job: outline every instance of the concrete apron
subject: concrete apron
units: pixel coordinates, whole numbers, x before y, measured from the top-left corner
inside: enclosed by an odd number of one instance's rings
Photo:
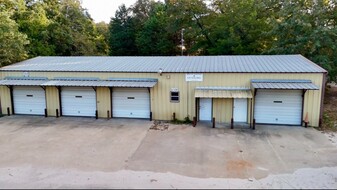
[[[32,117],[24,116],[0,117],[0,167],[31,165],[33,167],[73,169],[88,172],[98,171],[107,172],[113,172],[121,170],[148,171],[163,173],[169,172],[192,177],[207,178],[211,177],[218,178],[263,178],[271,174],[291,173],[300,168],[332,167],[337,165],[337,149],[328,140],[325,136],[315,129],[298,127],[258,125],[255,131],[246,127],[230,129],[226,126],[222,127],[212,128],[207,124],[200,123],[194,128],[189,125],[169,125],[168,130],[149,130],[152,122],[144,120],[113,119],[109,120],[88,118],[71,118],[67,117],[57,118]]]

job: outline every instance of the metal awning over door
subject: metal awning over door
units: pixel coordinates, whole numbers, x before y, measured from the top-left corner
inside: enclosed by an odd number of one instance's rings
[[[157,83],[157,79],[148,79],[144,78],[138,79],[126,78],[116,79],[112,78],[107,80],[99,80],[98,78],[94,79],[86,78],[81,79],[79,78],[67,78],[69,79],[64,78],[49,80],[46,78],[40,77],[42,78],[34,77],[19,77],[15,78],[7,78],[3,80],[0,80],[0,86],[54,86],[59,87],[57,86],[72,87],[118,87],[141,88],[150,88],[154,87]]]
[[[250,89],[249,88],[233,87],[196,87],[195,92],[195,97],[198,98],[252,98],[252,93]]]
[[[284,80],[266,79],[253,79],[251,82],[253,88],[256,89],[273,89],[292,90],[319,90],[319,87],[314,84],[313,84],[311,80]]]

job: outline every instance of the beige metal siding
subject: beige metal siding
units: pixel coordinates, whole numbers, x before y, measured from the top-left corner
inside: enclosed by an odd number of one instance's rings
[[[232,114],[233,103],[233,99],[226,98],[220,99],[221,98],[217,98],[213,99],[213,117],[215,117],[216,122],[225,123],[229,123],[231,122]]]
[[[107,111],[109,111],[109,115],[111,116],[111,105],[110,96],[110,92],[109,88],[105,87],[98,87],[96,91],[97,101],[97,103],[98,117],[103,118],[107,118]]]
[[[313,126],[318,126],[319,122],[320,103],[323,75],[322,73],[314,74],[270,74],[248,73],[243,73],[239,74],[235,73],[226,73],[222,74],[210,73],[205,73],[203,82],[187,82],[190,84],[186,84],[187,88],[190,93],[194,93],[195,87],[206,86],[229,86],[246,87],[250,87],[250,80],[253,79],[305,79],[310,80],[321,89],[319,90],[309,90],[306,92],[304,106],[304,112],[303,110],[304,117],[306,112],[308,112],[309,120],[309,124]],[[194,116],[195,104],[192,96],[189,100],[189,105],[193,105],[188,107],[188,111],[186,115],[190,114]],[[251,121],[249,117],[247,121]],[[249,110],[250,115],[250,107]]]
[[[302,74],[298,73],[289,74],[275,73],[268,74],[254,73],[205,73],[203,82],[185,82],[185,74],[181,73],[167,73],[160,75],[156,73],[92,73],[88,72],[84,73],[74,72],[30,72],[30,77],[47,77],[51,79],[55,77],[98,77],[102,79],[114,78],[158,78],[158,84],[151,89],[151,106],[153,114],[153,119],[164,120],[172,120],[172,113],[175,112],[178,119],[184,119],[187,115],[191,118],[195,116],[195,104],[194,89],[197,87],[217,86],[242,87],[250,88],[250,79],[303,79],[310,80],[321,89],[319,90],[309,90],[306,92],[304,106],[304,116],[306,112],[308,112],[309,120],[309,124],[313,126],[318,126],[319,120],[320,103],[323,74],[321,73]],[[1,90],[1,100],[4,100],[2,105],[3,109],[10,105],[9,90],[5,87],[0,87],[5,90]],[[180,95],[180,103],[174,103],[170,102],[170,88],[178,88]],[[23,72],[3,72],[3,77],[10,76],[23,76]],[[102,108],[105,110],[100,110],[100,115],[106,115],[107,106],[110,105],[109,102]],[[109,97],[110,93],[106,90],[100,90],[101,94],[107,93],[105,96]],[[103,97],[104,101],[107,101],[106,97]],[[252,109],[248,108],[249,112]]]
[[[3,114],[7,114],[7,107],[11,108],[10,109],[11,115],[12,113],[12,108],[11,104],[10,91],[8,87],[4,86],[0,86],[0,96],[2,111]]]
[[[48,116],[56,116],[56,109],[58,109],[60,114],[59,101],[58,89],[55,87],[46,87],[46,94],[47,108]]]

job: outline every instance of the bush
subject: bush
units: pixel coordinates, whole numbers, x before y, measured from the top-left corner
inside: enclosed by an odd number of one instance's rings
[[[189,117],[190,116],[187,116],[183,119],[185,120],[177,120],[179,119],[171,120],[172,125],[173,124],[191,124],[192,122]]]

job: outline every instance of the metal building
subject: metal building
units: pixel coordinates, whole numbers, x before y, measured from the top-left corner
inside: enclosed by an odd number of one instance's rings
[[[105,118],[140,118],[160,120],[171,120],[173,112],[178,119],[191,118],[195,117],[200,121],[211,121],[214,117],[216,122],[228,123],[230,122],[270,124],[276,124],[300,126],[305,118],[311,126],[318,126],[322,117],[322,110],[325,80],[327,71],[300,55],[260,55],[256,56],[192,56],[170,57],[38,57],[4,67],[0,69],[0,96],[2,113],[35,115],[58,116],[83,116]]]

